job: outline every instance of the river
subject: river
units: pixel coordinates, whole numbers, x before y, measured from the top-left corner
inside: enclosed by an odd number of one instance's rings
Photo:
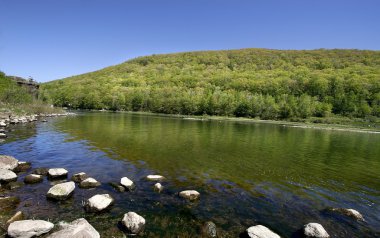
[[[66,201],[56,202],[46,199],[46,193],[52,183],[45,179],[42,184],[26,185],[18,189],[2,192],[20,197],[21,202],[17,210],[22,210],[28,218],[39,218],[57,223],[62,220],[70,221],[84,216],[104,237],[124,237],[118,227],[118,223],[126,212],[135,211],[147,220],[144,237],[199,237],[201,224],[212,220],[217,226],[220,237],[237,237],[249,226],[263,224],[283,237],[297,237],[304,224],[311,222],[320,222],[332,237],[380,237],[380,134],[376,134],[302,128],[294,128],[280,125],[219,121],[200,121],[169,117],[124,113],[95,112],[91,113],[80,113],[76,116],[52,118],[46,123],[39,122],[10,127],[9,138],[0,145],[0,154],[12,155],[18,159],[31,162],[33,167],[63,167],[69,170],[69,178],[74,173],[83,171],[103,184],[95,189],[81,189],[77,187],[72,197]],[[108,193],[116,200],[110,211],[99,214],[87,214],[82,207],[82,202],[94,194]],[[136,183],[136,189],[131,192],[118,193],[107,183],[117,182],[125,175]],[[365,219],[365,223],[328,211],[332,207],[352,208],[361,212]],[[165,189],[160,193],[153,191],[153,183],[145,180],[147,174],[161,174],[168,179],[162,183]],[[178,191],[194,189],[202,193],[198,202],[188,202],[178,197]],[[23,173],[18,176],[21,181],[27,173]]]

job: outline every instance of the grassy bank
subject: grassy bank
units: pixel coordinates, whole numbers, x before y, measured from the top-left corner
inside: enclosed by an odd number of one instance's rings
[[[0,71],[0,118],[7,118],[10,116],[18,116],[38,114],[42,114],[61,113],[63,109],[52,107],[45,102],[33,97],[24,87],[20,87],[17,83]]]

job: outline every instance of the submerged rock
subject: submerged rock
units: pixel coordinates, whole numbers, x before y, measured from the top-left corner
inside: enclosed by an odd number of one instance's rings
[[[93,178],[88,178],[86,179],[81,182],[80,181],[79,187],[82,188],[92,188],[97,187],[101,185],[102,184]]]
[[[116,191],[121,192],[125,192],[126,188],[123,186],[119,184],[114,182],[110,182],[109,185],[111,185]]]
[[[165,180],[165,177],[160,175],[149,175],[145,178],[150,181],[155,181],[159,182]]]
[[[328,233],[326,231],[321,224],[317,223],[309,223],[304,226],[304,234],[306,237],[319,238],[326,238],[330,237]]]
[[[55,232],[49,236],[47,237],[50,238],[100,238],[99,234],[94,228],[91,224],[89,224],[87,220],[83,218],[78,218],[80,219],[75,220],[70,223],[62,223],[60,224],[61,228],[59,231]]]
[[[30,162],[20,161],[19,160],[17,167],[13,170],[16,172],[24,172],[30,169],[31,168],[31,164]]]
[[[338,208],[333,208],[332,211],[335,212],[339,213],[346,216],[353,218],[359,221],[364,221],[364,218],[361,213],[356,210],[352,209]]]
[[[13,170],[18,166],[18,160],[11,156],[4,155],[0,155],[0,169],[4,169]]]
[[[87,212],[99,212],[104,210],[108,208],[113,204],[114,200],[109,194],[97,194],[99,195],[95,195],[92,197],[86,202],[84,207]]]
[[[248,235],[248,237],[253,238],[280,238],[280,236],[272,231],[268,228],[264,226],[260,225],[255,225],[257,226],[252,226],[247,229],[246,231]]]
[[[154,190],[159,193],[163,190],[164,187],[159,183],[156,183],[154,186]]]
[[[27,175],[24,179],[24,181],[26,184],[30,184],[39,183],[43,181],[43,177],[42,175],[34,174],[29,174],[31,175]]]
[[[54,226],[54,224],[46,221],[40,220],[22,220],[20,221],[16,221],[11,223],[8,228],[8,236],[15,238],[28,238],[41,235],[49,232]]]
[[[9,182],[16,181],[17,179],[17,175],[13,172],[11,170],[5,169],[0,169],[0,182],[4,183]]]
[[[62,183],[55,185],[49,189],[48,194],[47,192],[47,197],[53,199],[60,200],[64,200],[71,196],[75,188],[75,183],[73,182],[64,182],[66,183]]]
[[[134,212],[129,212],[125,214],[122,220],[122,224],[124,225],[127,230],[133,234],[137,234],[141,233],[144,229],[145,225],[145,219],[141,216]]]
[[[15,213],[11,218],[7,220],[6,225],[6,227],[10,226],[8,225],[15,221],[23,220],[24,218],[24,213],[23,215],[22,211],[19,211]]]
[[[12,196],[8,196],[4,197],[0,197],[0,206],[1,210],[8,210],[16,208],[17,206],[20,202],[19,198]]]
[[[200,198],[200,193],[194,190],[186,190],[179,193],[180,198],[181,197],[189,200],[192,201],[196,200]]]
[[[71,180],[77,183],[79,183],[88,178],[88,175],[86,173],[82,172],[78,173],[77,173],[72,176]]]
[[[129,190],[131,190],[135,188],[135,185],[133,181],[126,177],[122,177],[124,178],[121,178],[120,184],[127,188]]]
[[[10,182],[4,186],[6,187],[4,188],[11,190],[17,189],[22,187],[24,184],[21,182],[15,181],[17,182]]]
[[[34,174],[46,176],[48,174],[48,170],[50,169],[47,168],[38,168],[34,170],[33,173]]]
[[[217,231],[216,226],[213,222],[209,221],[207,222],[203,225],[201,230],[202,232],[202,237],[212,238],[217,237]]]
[[[53,168],[48,170],[48,175],[49,177],[54,179],[55,178],[59,178],[66,177],[68,173],[68,171],[66,169],[62,168]]]

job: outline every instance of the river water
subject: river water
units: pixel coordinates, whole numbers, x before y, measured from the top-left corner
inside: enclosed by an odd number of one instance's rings
[[[101,186],[95,189],[81,189],[77,187],[72,197],[66,201],[56,202],[45,199],[52,182],[45,179],[43,183],[24,186],[14,190],[6,190],[1,193],[20,197],[21,202],[17,209],[23,211],[28,218],[51,220],[55,223],[63,220],[70,221],[84,216],[104,237],[123,237],[123,233],[117,227],[125,212],[134,211],[146,218],[147,222],[144,237],[199,237],[202,224],[207,221],[213,221],[217,226],[220,237],[236,237],[251,225],[263,224],[283,237],[298,237],[300,227],[309,222],[320,222],[332,237],[380,237],[380,134],[297,128],[269,124],[216,121],[199,121],[168,117],[123,113],[105,113],[80,113],[76,116],[53,118],[46,123],[39,122],[9,127],[9,138],[0,145],[0,154],[12,155],[18,159],[32,162],[33,168],[44,167],[63,167],[69,170],[69,176],[82,171],[102,182]],[[115,199],[115,203],[109,211],[99,214],[87,214],[82,207],[82,202],[94,194],[108,193]],[[133,192],[118,193],[107,183],[118,182],[124,175],[133,180],[137,187]],[[363,214],[366,221],[362,222],[328,211],[331,207],[354,208]],[[168,179],[162,183],[165,188],[160,194],[153,191],[153,183],[145,180],[147,174],[162,174]],[[196,202],[188,202],[178,197],[178,191],[194,189],[201,193],[201,199]],[[30,172],[19,174],[19,182]]]

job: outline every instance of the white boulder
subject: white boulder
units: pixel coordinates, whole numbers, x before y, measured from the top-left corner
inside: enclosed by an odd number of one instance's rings
[[[126,177],[122,177],[124,178],[121,178],[120,184],[130,190],[132,190],[135,186],[134,182],[128,178]]]
[[[58,231],[51,234],[48,238],[69,238],[67,237],[74,238],[100,238],[100,237],[99,233],[95,230],[93,226],[87,222],[87,220],[83,218],[78,218],[80,219],[75,220],[70,223],[60,223],[60,225],[61,229]]]
[[[7,138],[7,135],[4,133],[0,133],[0,138]]]
[[[160,193],[163,189],[164,188],[160,183],[156,183],[154,186],[154,190]]]
[[[54,225],[55,224],[46,221],[40,220],[22,220],[20,221],[16,221],[11,223],[8,228],[7,233],[8,231],[8,236],[15,238],[28,238],[41,235],[46,233],[53,229]]]
[[[332,210],[335,212],[337,212],[349,217],[351,217],[359,221],[364,221],[364,218],[362,214],[358,211],[353,209],[339,208],[333,208]]]
[[[86,179],[81,182],[80,181],[79,187],[82,188],[92,188],[97,187],[101,185],[102,184],[95,179],[93,178],[88,178]]]
[[[180,198],[181,197],[189,200],[192,201],[196,200],[200,198],[200,193],[194,190],[186,190],[179,193]]]
[[[248,235],[248,237],[253,238],[280,238],[280,236],[272,231],[268,228],[264,226],[260,225],[255,225],[257,226],[252,226],[247,229],[246,231]]]
[[[159,181],[157,182],[165,180],[165,177],[161,175],[148,175],[146,178],[147,180],[152,181]]]
[[[0,182],[9,182],[16,181],[17,179],[17,175],[13,172],[7,169],[1,169],[0,167]]]
[[[125,214],[122,220],[122,223],[128,231],[129,231],[133,234],[137,234],[141,233],[144,229],[145,225],[145,219],[141,216],[134,212],[129,212]]]
[[[56,178],[63,177],[67,176],[68,172],[66,169],[62,168],[52,168],[48,170],[48,176],[51,178]]]
[[[18,160],[11,156],[4,155],[0,155],[0,168],[5,169],[11,170],[15,169],[18,165]]]
[[[99,212],[104,210],[111,206],[113,204],[114,200],[109,194],[97,194],[99,195],[95,195],[89,199],[88,200],[85,204],[85,210],[89,212]]]
[[[304,226],[304,234],[306,237],[321,238],[326,238],[330,237],[328,233],[326,231],[321,224],[317,223],[309,223]]]
[[[71,196],[75,188],[75,183],[71,181],[72,182],[68,182],[57,184],[50,188],[47,194],[47,197],[50,198],[58,200],[64,200]]]

